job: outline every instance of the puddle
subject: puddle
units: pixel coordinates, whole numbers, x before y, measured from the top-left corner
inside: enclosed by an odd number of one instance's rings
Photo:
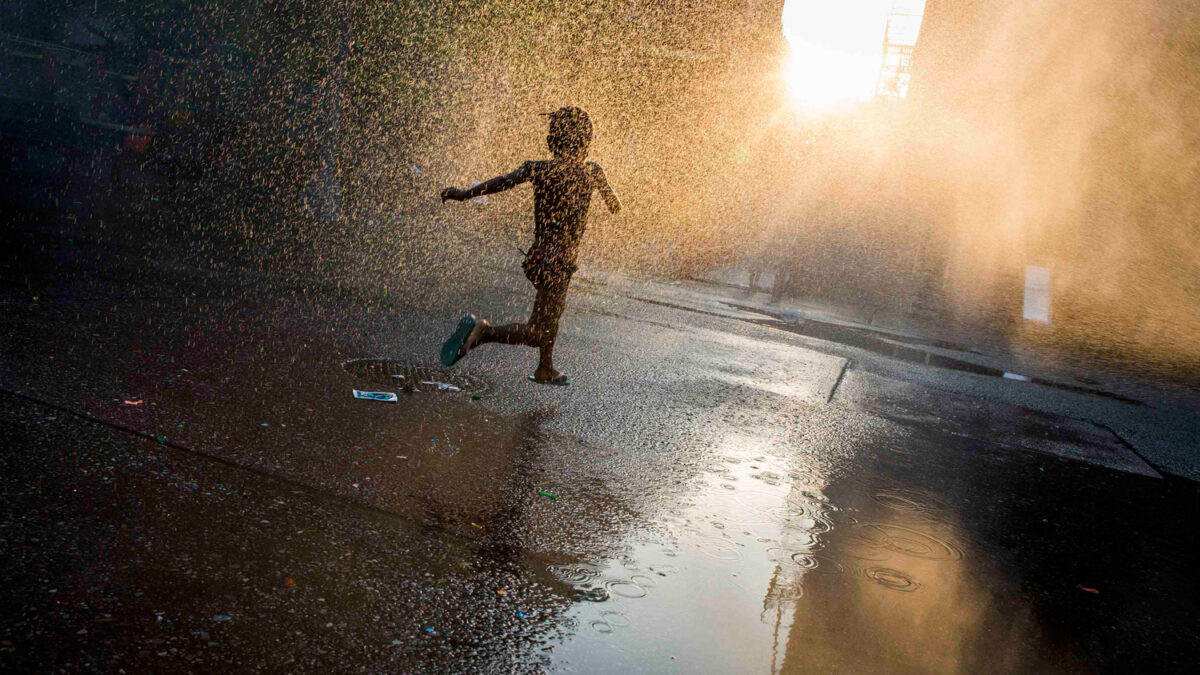
[[[790,470],[779,459],[762,455],[760,450],[742,450],[712,460],[693,490],[676,503],[680,505],[661,519],[666,536],[633,543],[622,556],[594,566],[557,567],[550,569],[560,581],[576,585],[578,601],[569,616],[580,632],[555,650],[560,670],[589,670],[588,665],[603,661],[610,669],[751,672],[776,671],[773,661],[786,649],[787,628],[794,602],[804,596],[803,575],[843,573],[843,564],[815,552],[826,546],[825,536],[836,527],[832,516],[838,509],[821,494],[822,484],[807,481],[815,474]]]
[[[575,589],[575,602],[566,617],[576,634],[554,648],[554,671],[591,672],[597,662],[614,671],[787,672],[812,669],[870,673],[887,664],[888,669],[951,673],[984,669],[992,654],[1005,653],[1005,671],[1044,670],[1050,663],[1071,670],[1077,657],[1053,638],[1046,638],[1035,614],[1028,613],[1022,589],[1009,580],[1001,548],[980,541],[979,522],[969,526],[962,516],[993,518],[998,495],[979,495],[951,480],[948,491],[931,492],[910,480],[930,469],[893,465],[894,457],[930,460],[948,477],[959,476],[966,456],[961,450],[895,443],[867,449],[846,466],[833,468],[826,459],[770,448],[760,439],[743,436],[729,439],[735,449],[707,459],[695,483],[655,520],[661,536],[636,539],[618,556],[592,564],[551,567],[555,578]]]
[[[438,385],[449,385],[465,393],[478,395],[488,391],[489,385],[485,379],[462,368],[446,368],[439,365],[431,365],[411,360],[396,360],[377,358],[360,358],[343,362],[342,367],[359,382],[390,391],[413,393],[454,391]]]

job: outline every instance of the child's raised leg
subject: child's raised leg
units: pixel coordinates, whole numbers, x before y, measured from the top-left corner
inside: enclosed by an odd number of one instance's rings
[[[470,331],[461,341],[458,358],[480,345],[491,343],[532,346],[539,348],[539,363],[533,377],[536,381],[558,384],[568,384],[569,379],[553,367],[553,349],[558,330],[558,322],[565,308],[565,299],[570,277],[550,279],[536,286],[537,292],[533,309],[528,322],[494,326],[482,319],[476,320]]]

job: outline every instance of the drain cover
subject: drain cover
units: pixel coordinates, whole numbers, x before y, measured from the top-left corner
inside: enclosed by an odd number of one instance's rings
[[[459,368],[450,369],[439,365],[434,366],[410,360],[397,360],[372,358],[350,360],[343,363],[343,368],[357,379],[397,390],[418,391],[438,391],[437,385],[422,385],[421,382],[433,382],[452,385],[467,393],[480,394],[488,389],[487,382],[481,377]]]

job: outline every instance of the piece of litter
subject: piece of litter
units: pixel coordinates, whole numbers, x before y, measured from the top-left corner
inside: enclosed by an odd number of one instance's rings
[[[372,400],[386,402],[398,402],[398,398],[396,394],[391,392],[383,392],[361,391],[354,388],[353,395],[356,399]]]
[[[424,627],[424,632],[431,634],[434,633],[434,628],[430,627],[426,627],[425,629]]]
[[[559,497],[557,495],[544,491],[539,491],[539,494],[546,497],[552,499],[550,500],[555,500]]]
[[[507,590],[504,588],[500,588],[496,590],[497,595],[501,596],[502,597],[506,597],[508,594]]]
[[[433,442],[437,442],[439,439],[435,437],[430,439]]]
[[[156,435],[156,440],[161,443],[165,443],[168,439],[168,437],[164,435]]]
[[[482,526],[476,523],[472,522],[471,525],[477,528],[482,529]]]
[[[360,488],[359,487],[359,484],[357,483],[352,483],[352,487],[356,489]]]
[[[176,426],[176,428],[183,428],[184,424],[182,423],[178,423]]]
[[[268,423],[264,422],[262,423],[260,423],[260,427],[268,427],[269,425]]]
[[[524,612],[519,611],[515,613],[518,618],[526,618],[528,615]]]
[[[1077,585],[1077,588],[1086,592],[1098,595],[1100,594],[1099,590],[1092,588],[1086,587],[1081,585]]]
[[[142,398],[137,400],[124,400],[124,405],[135,406],[139,406],[143,404]]]
[[[295,587],[296,583],[294,579],[290,577],[286,577],[283,585],[287,588],[291,588]]]
[[[434,381],[421,381],[420,384],[439,387],[437,388],[441,391],[461,392],[461,388],[449,383],[438,382]]]

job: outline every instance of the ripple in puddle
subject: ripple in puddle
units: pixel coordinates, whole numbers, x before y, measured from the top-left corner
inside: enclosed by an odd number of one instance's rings
[[[609,610],[601,613],[601,618],[612,626],[617,627],[628,627],[630,624],[628,617],[619,611]]]
[[[694,543],[698,551],[709,557],[720,560],[736,560],[741,558],[741,554],[736,543],[726,539],[712,537],[701,539]]]
[[[787,584],[777,586],[771,589],[768,594],[768,600],[777,602],[780,601],[795,601],[801,599],[805,591],[804,586],[798,582],[793,581]]]
[[[863,540],[871,546],[884,548],[890,551],[924,559],[942,561],[955,561],[963,559],[964,554],[957,546],[947,540],[900,525],[870,522],[857,525],[856,528]]]
[[[825,556],[802,552],[797,552],[790,556],[791,560],[799,566],[814,573],[834,575],[845,573],[844,565],[833,559]]]
[[[773,522],[785,522],[800,518],[806,517],[808,513],[803,506],[776,506],[761,510],[760,513]]]
[[[593,602],[602,602],[606,601],[611,597],[609,592],[606,588],[598,587],[596,588],[586,587],[575,589],[576,597],[577,600]]]
[[[879,492],[873,495],[873,499],[878,503],[890,509],[905,512],[921,512],[940,511],[946,508],[945,503],[931,496],[909,491],[895,490],[891,491]]]
[[[571,584],[581,584],[590,582],[596,580],[600,575],[599,571],[591,567],[582,565],[570,566],[565,565],[561,566],[553,565],[548,568],[556,577],[565,582]]]
[[[635,583],[644,588],[648,589],[657,587],[657,582],[648,576],[640,574],[636,574],[629,577],[629,581]]]
[[[647,589],[635,582],[630,580],[611,580],[605,582],[604,587],[613,595],[631,599],[645,598],[648,593]]]
[[[891,557],[892,553],[886,549],[873,547],[863,550],[852,551],[851,555],[861,560],[877,562],[887,560]]]
[[[824,534],[833,530],[833,522],[827,518],[816,516],[804,516],[790,521],[791,524],[800,529],[816,534]]]
[[[826,545],[818,533],[808,532],[788,532],[784,541],[785,545],[789,547],[793,551],[810,552],[823,549]]]
[[[889,568],[872,567],[864,569],[863,573],[866,578],[890,590],[901,592],[916,592],[923,586],[903,572]]]

